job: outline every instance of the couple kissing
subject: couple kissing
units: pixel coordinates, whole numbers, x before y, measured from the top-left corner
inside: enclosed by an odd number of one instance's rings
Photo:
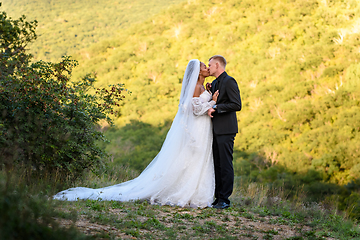
[[[231,207],[229,198],[232,193],[234,181],[233,156],[234,139],[238,131],[236,111],[240,111],[242,107],[239,88],[235,79],[227,74],[225,70],[227,62],[223,56],[215,55],[210,58],[208,66],[196,59],[190,60],[186,68],[183,78],[178,110],[170,129],[158,154],[138,177],[129,181],[98,189],[94,189],[83,187],[76,187],[65,190],[54,195],[53,199],[72,201],[80,199],[127,201],[145,200],[152,204],[199,208],[211,207],[221,209]],[[214,76],[216,79],[204,87],[205,77]]]

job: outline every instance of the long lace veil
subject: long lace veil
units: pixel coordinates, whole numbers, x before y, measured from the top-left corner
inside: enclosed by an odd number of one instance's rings
[[[198,78],[200,70],[200,61],[196,59],[189,60],[189,62],[185,71],[182,83],[182,87],[180,96],[179,107],[178,111],[173,123],[172,127],[176,128],[179,127],[179,130],[184,132],[181,135],[184,139],[181,140],[189,147],[195,147],[199,144],[196,144],[196,136],[193,136],[191,127],[193,126],[192,121],[194,118],[192,103],[193,96]],[[174,123],[177,124],[180,123],[179,126],[175,126]]]

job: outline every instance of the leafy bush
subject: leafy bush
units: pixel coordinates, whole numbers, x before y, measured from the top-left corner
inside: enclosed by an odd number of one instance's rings
[[[26,52],[26,45],[36,38],[35,30],[37,22],[26,22],[24,16],[18,20],[8,19],[5,13],[0,13],[1,24],[0,29],[1,36],[0,45],[0,153],[2,157],[0,163],[5,165],[8,172],[16,165],[28,168],[28,174],[34,173],[39,176],[56,172],[62,175],[70,175],[77,178],[84,169],[100,164],[102,159],[107,157],[106,153],[97,146],[97,141],[104,140],[104,136],[96,128],[96,124],[101,120],[111,121],[108,115],[116,113],[112,107],[120,106],[119,102],[125,97],[122,93],[124,89],[122,84],[111,85],[109,89],[101,88],[95,89],[93,85],[95,78],[89,75],[76,82],[70,82],[72,70],[78,63],[66,56],[60,63],[53,63],[40,61],[31,63],[32,56]]]

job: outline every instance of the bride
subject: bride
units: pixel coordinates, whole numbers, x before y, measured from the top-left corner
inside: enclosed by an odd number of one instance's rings
[[[213,95],[205,90],[203,85],[205,78],[209,76],[208,70],[205,64],[196,59],[189,60],[183,79],[178,111],[175,117],[161,149],[157,155],[142,173],[135,179],[122,183],[104,188],[96,189],[81,187],[71,188],[58,193],[54,197],[54,199],[73,201],[80,199],[107,200],[125,201],[142,200],[146,200],[153,204],[198,208],[210,207],[213,201],[215,184],[214,179],[214,169],[212,153],[212,133],[211,120],[206,111],[216,103],[218,92]]]

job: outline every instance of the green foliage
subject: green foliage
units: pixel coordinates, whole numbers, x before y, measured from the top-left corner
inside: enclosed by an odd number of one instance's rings
[[[18,20],[8,19],[5,13],[0,13],[1,22],[0,71],[0,138],[1,165],[3,163],[8,171],[15,165],[24,167],[38,176],[45,174],[57,173],[77,177],[86,169],[98,164],[107,156],[97,145],[97,141],[104,140],[103,135],[96,128],[96,124],[101,120],[111,121],[107,114],[114,114],[113,106],[120,106],[119,102],[124,98],[123,91],[123,85],[119,84],[112,85],[109,90],[104,88],[99,88],[95,91],[93,84],[95,80],[90,74],[75,82],[70,82],[71,72],[77,62],[65,56],[60,63],[45,62],[41,61],[30,63],[31,57],[26,51],[26,45],[36,37],[34,30],[37,22],[26,22],[24,16]]]

